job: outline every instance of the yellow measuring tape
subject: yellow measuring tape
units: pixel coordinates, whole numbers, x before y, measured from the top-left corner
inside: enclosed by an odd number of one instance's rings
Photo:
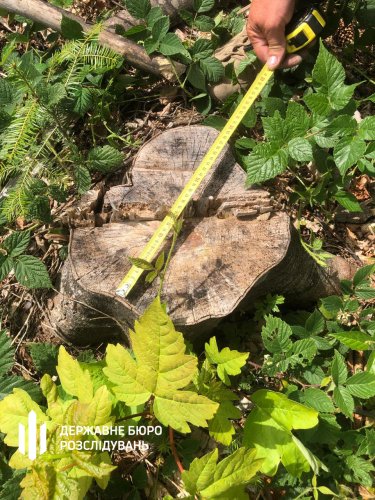
[[[138,258],[151,262],[156,256],[166,238],[173,227],[177,218],[181,215],[183,211],[199,186],[217,160],[220,154],[252,105],[274,72],[265,65],[262,69],[234,112],[212,145],[172,206],[170,210],[171,215],[167,215],[160,224],[149,241],[140,254]],[[143,270],[133,265],[119,285],[115,293],[120,296],[126,297],[137,281],[143,272]]]
[[[248,111],[274,73],[265,65],[262,69],[234,112],[210,148],[171,208],[168,215],[164,218],[155,232],[138,257],[151,263],[156,256],[166,238],[199,186],[215,163],[222,151]],[[292,20],[287,37],[287,53],[296,52],[316,38],[325,25],[325,20],[316,8],[312,7],[303,16],[297,15],[295,20]],[[117,288],[116,294],[122,297],[127,296],[143,273],[143,269],[133,265]]]

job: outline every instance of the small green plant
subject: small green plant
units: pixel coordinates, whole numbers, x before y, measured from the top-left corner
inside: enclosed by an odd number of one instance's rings
[[[374,310],[371,303],[375,297],[375,290],[371,285],[370,276],[375,272],[375,265],[370,265],[358,270],[352,282],[342,282],[342,296],[332,296],[322,299],[319,308],[310,313],[294,314],[290,323],[274,315],[267,315],[261,334],[264,347],[264,361],[258,372],[272,378],[284,388],[284,395],[319,412],[319,424],[309,431],[303,431],[300,435],[318,461],[322,463],[320,474],[321,482],[327,487],[343,494],[351,482],[371,489],[373,482],[372,474],[375,469],[372,461],[373,455],[374,430],[367,424],[353,426],[354,419],[373,415],[373,399],[375,395],[375,333]],[[275,478],[275,484],[286,486],[291,498],[297,498],[305,486],[312,492],[313,487],[303,482],[297,484],[280,469]],[[350,361],[357,353],[362,360],[362,368],[350,367]],[[267,439],[260,431],[254,435]]]
[[[360,205],[348,188],[355,172],[374,174],[374,155],[375,123],[374,117],[367,117],[358,123],[354,117],[356,103],[353,98],[353,93],[357,85],[344,85],[345,73],[343,66],[321,43],[319,54],[312,73],[312,86],[305,93],[301,102],[291,101],[286,106],[281,99],[272,98],[273,112],[267,117],[263,117],[262,122],[266,140],[254,146],[249,156],[244,159],[248,174],[248,184],[257,184],[273,178],[289,168],[299,184],[295,189],[295,197],[299,197],[304,203],[328,206],[328,201],[336,201],[349,211],[362,211]],[[302,167],[310,162],[314,167],[313,182],[305,181],[301,172]]]
[[[30,243],[31,235],[30,231],[15,231],[6,237],[0,246],[0,282],[9,275],[9,273],[14,272],[15,277],[20,284],[29,288],[49,288],[52,286],[48,271],[45,265],[41,260],[34,256],[25,254]]]
[[[80,362],[67,353],[64,347],[60,347],[56,369],[59,379],[57,385],[48,373],[42,377],[41,387],[46,403],[41,407],[22,389],[15,389],[0,402],[0,429],[4,434],[5,445],[18,447],[18,424],[27,425],[28,412],[35,411],[39,424],[46,423],[48,432],[46,451],[33,460],[18,450],[10,457],[9,466],[14,469],[27,471],[21,482],[22,491],[21,498],[47,499],[60,496],[61,492],[73,498],[84,498],[94,479],[102,489],[107,487],[111,472],[115,469],[108,451],[120,447],[129,451],[136,436],[145,436],[144,430],[161,429],[160,424],[169,429],[169,433],[189,434],[194,426],[205,428],[213,439],[227,447],[231,444],[238,427],[232,422],[241,418],[241,411],[235,406],[238,397],[230,388],[232,375],[239,375],[249,355],[227,348],[220,350],[214,337],[206,345],[206,358],[200,366],[195,354],[187,354],[182,334],[176,331],[158,297],[135,324],[135,331],[130,333],[132,352],[120,345],[108,345],[105,360],[99,361]],[[317,426],[318,412],[273,391],[262,389],[251,395],[255,406],[245,424],[243,446],[218,462],[218,449],[194,460],[182,475],[187,491],[203,499],[235,494],[241,499],[244,495],[244,489],[259,471],[273,474],[278,469],[280,462],[285,463],[292,474],[299,475],[313,467],[316,472],[319,464],[291,430]],[[269,429],[273,427],[284,434],[281,445],[276,434],[271,433],[266,443],[257,430],[265,424],[264,415],[268,415]],[[204,465],[212,474],[202,476],[201,470]],[[271,445],[275,451],[265,459]],[[286,423],[286,415],[294,417]]]
[[[104,79],[104,75],[122,64],[122,58],[110,50],[99,45],[96,40],[101,27],[96,27],[87,35],[80,34],[81,38],[68,41],[62,48],[50,53],[41,54],[33,50],[28,51],[21,55],[16,52],[12,43],[3,48],[1,64],[7,77],[0,80],[0,103],[2,107],[0,118],[0,181],[3,186],[8,182],[7,192],[1,201],[1,221],[12,220],[17,216],[51,222],[50,199],[60,202],[65,201],[73,179],[78,193],[82,193],[89,189],[91,182],[90,171],[107,172],[121,163],[122,157],[120,152],[108,145],[94,147],[85,153],[76,141],[73,132],[73,125],[103,99],[109,84]]]

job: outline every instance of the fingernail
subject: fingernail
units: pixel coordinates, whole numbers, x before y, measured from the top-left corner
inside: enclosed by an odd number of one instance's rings
[[[277,65],[278,61],[278,60],[277,56],[272,56],[268,59],[267,63],[270,68],[272,68]]]

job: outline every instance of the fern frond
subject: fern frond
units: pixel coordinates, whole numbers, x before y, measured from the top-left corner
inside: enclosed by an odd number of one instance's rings
[[[12,163],[19,161],[27,155],[30,148],[36,142],[36,138],[40,130],[39,121],[41,110],[39,103],[30,97],[22,108],[17,112],[15,117],[4,131],[1,137],[1,144],[0,157],[5,160]]]
[[[108,70],[116,68],[122,61],[122,57],[109,48],[101,46],[95,43],[90,44],[85,46],[81,57],[85,64],[89,65],[96,70]]]
[[[33,168],[33,162],[26,162],[24,169],[17,179],[15,183],[6,195],[2,205],[2,214],[6,219],[10,221],[19,216],[24,217],[27,213],[27,209],[30,199],[29,188],[33,178],[32,174]]]

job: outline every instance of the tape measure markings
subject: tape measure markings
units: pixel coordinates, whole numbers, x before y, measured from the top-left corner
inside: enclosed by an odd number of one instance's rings
[[[259,95],[262,90],[273,74],[273,72],[265,65],[259,73],[253,83],[212,145],[172,206],[170,210],[171,215],[167,215],[160,224],[138,257],[149,262],[151,262],[156,256],[158,251],[174,225],[175,221],[182,213],[188,203],[206,176],[213,166],[229,140],[248,111]],[[125,298],[137,281],[143,272],[143,270],[133,265],[116,290],[116,294]]]

